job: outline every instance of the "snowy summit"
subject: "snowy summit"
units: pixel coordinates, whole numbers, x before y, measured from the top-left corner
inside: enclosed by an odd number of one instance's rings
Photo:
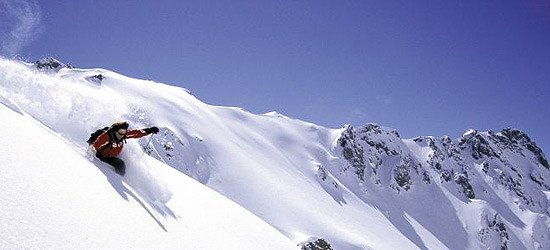
[[[0,140],[5,143],[0,144],[0,248],[88,248],[256,249],[550,249],[550,166],[544,153],[528,135],[517,129],[507,128],[498,132],[469,130],[460,138],[424,136],[410,139],[402,138],[397,130],[371,123],[361,127],[327,128],[272,112],[263,115],[253,114],[239,108],[214,106],[203,103],[184,89],[151,81],[135,79],[103,69],[78,69],[49,58],[32,64],[0,58]],[[122,120],[128,122],[131,129],[157,126],[161,132],[127,141],[120,157],[126,162],[126,174],[121,176],[90,153],[86,141],[93,131]]]

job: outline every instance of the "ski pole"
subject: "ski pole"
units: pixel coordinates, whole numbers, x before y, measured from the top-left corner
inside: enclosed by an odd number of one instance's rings
[[[151,134],[150,139],[149,138],[148,142],[144,148],[144,150],[142,154],[143,157],[145,153],[147,148],[151,141],[154,134]]]

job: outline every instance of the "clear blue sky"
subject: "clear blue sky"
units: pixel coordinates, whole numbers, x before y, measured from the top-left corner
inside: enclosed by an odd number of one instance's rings
[[[153,80],[187,88],[200,99],[210,104],[242,107],[254,113],[277,111],[288,116],[335,128],[348,123],[359,126],[371,121],[395,128],[406,138],[422,135],[459,137],[467,128],[498,131],[506,127],[516,127],[527,132],[550,155],[550,3],[544,0],[464,1],[241,1],[234,0],[216,1],[33,1],[0,0],[0,31],[3,55],[31,60],[47,56],[52,56],[81,68],[102,67],[133,77]]]

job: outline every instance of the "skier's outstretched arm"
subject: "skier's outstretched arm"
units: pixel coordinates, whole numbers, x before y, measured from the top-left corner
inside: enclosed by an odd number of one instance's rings
[[[144,136],[148,135],[152,133],[156,133],[155,134],[159,132],[159,129],[156,127],[149,127],[151,128],[147,128],[138,130],[131,130],[127,132],[126,138],[140,138]]]

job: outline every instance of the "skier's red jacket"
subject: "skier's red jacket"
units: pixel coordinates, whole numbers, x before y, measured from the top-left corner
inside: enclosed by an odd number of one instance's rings
[[[112,136],[116,138],[111,142],[111,145],[108,145],[110,141],[109,132],[105,132],[98,137],[93,144],[92,144],[94,148],[101,156],[106,157],[115,157],[119,155],[124,145],[124,140],[118,140],[114,134]],[[148,135],[144,130],[129,130],[124,138],[138,138]]]

